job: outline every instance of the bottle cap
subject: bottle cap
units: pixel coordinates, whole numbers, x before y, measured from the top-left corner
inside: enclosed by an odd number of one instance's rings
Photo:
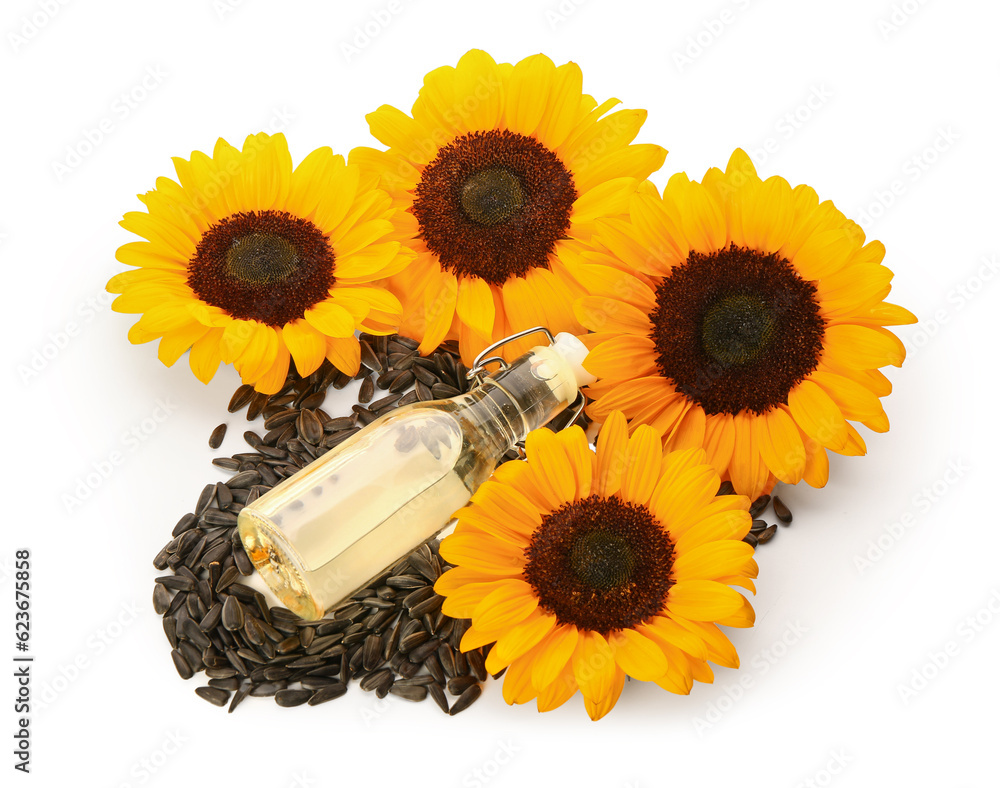
[[[583,362],[590,351],[578,337],[566,332],[558,333],[552,345],[553,349],[568,362],[574,375],[578,388],[594,383],[598,379],[584,368]]]

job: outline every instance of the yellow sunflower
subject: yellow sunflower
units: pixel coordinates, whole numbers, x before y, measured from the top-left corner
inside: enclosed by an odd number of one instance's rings
[[[435,584],[447,616],[472,619],[461,645],[464,651],[495,642],[485,664],[492,674],[507,668],[502,692],[507,703],[523,703],[536,698],[539,711],[555,709],[580,690],[591,719],[600,719],[615,705],[627,675],[687,695],[694,681],[713,682],[709,661],[732,668],[740,664],[734,648],[717,625],[751,627],[755,613],[745,597],[729,586],[738,585],[753,591],[757,568],[752,548],[743,541],[751,525],[746,496],[716,495],[721,481],[701,448],[663,454],[660,435],[650,426],[639,427],[629,438],[624,415],[611,413],[600,433],[595,454],[579,426],[555,433],[543,428],[528,434],[525,460],[504,463],[457,514],[456,531],[441,542],[441,555],[454,566]]]
[[[174,158],[179,183],[161,176],[154,190],[139,196],[148,212],[128,212],[120,224],[146,240],[123,245],[116,258],[136,268],[111,278],[107,290],[121,294],[113,303],[115,311],[143,314],[128,334],[133,344],[159,339],[159,358],[169,367],[190,347],[190,368],[203,383],[211,380],[221,362],[234,364],[244,382],[267,394],[278,392],[286,378],[291,356],[300,375],[312,374],[326,358],[348,375],[358,372],[360,351],[355,329],[381,335],[394,332],[402,309],[396,297],[374,281],[398,272],[413,256],[392,236],[392,200],[360,167],[324,147],[314,151],[294,169],[283,134],[248,136],[241,152],[220,138],[211,157],[195,151],[189,160]]]
[[[613,98],[601,104],[582,92],[582,70],[573,62],[557,66],[542,54],[514,63],[497,64],[487,53],[474,49],[462,57],[456,67],[444,66],[427,75],[410,115],[386,105],[367,116],[373,135],[390,148],[386,151],[366,150],[365,158],[401,210],[393,217],[401,238],[417,252],[415,262],[390,282],[403,304],[402,333],[421,339],[421,352],[428,353],[446,339],[458,339],[465,362],[487,344],[521,329],[543,324],[553,331],[582,332],[571,307],[574,298],[590,292],[590,284],[580,272],[580,262],[597,218],[624,214],[636,185],[661,166],[667,151],[653,144],[630,145],[647,116],[645,110],[622,110],[606,115],[619,101]],[[507,346],[504,351],[511,359],[529,349],[531,339]]]
[[[590,389],[590,415],[600,422],[613,410],[622,410],[633,425],[650,424],[663,433],[666,449],[704,448],[712,465],[743,494],[755,498],[779,481],[824,486],[828,477],[827,449],[846,455],[865,454],[865,443],[849,419],[882,433],[890,427],[880,399],[892,389],[879,367],[903,364],[905,347],[885,326],[913,323],[917,319],[904,308],[885,302],[893,272],[881,264],[886,249],[878,240],[866,244],[863,230],[807,185],[793,187],[777,176],[761,181],[747,155],[737,149],[724,173],[713,167],[699,184],[680,174],[672,177],[661,196],[647,185],[632,199],[629,218],[599,222],[594,236],[607,254],[592,257],[595,278],[603,277],[603,289],[575,302],[579,321],[595,333],[583,338],[592,349],[584,366],[600,380]]]

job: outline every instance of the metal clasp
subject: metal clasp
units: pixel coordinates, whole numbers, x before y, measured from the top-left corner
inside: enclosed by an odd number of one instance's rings
[[[466,376],[468,380],[474,380],[477,384],[482,382],[482,378],[487,374],[486,364],[499,363],[502,370],[509,369],[509,365],[502,357],[489,355],[504,345],[535,333],[544,333],[550,344],[554,343],[555,339],[551,332],[544,326],[537,326],[516,333],[499,340],[488,346],[475,357],[472,368],[467,371]]]
[[[488,346],[475,357],[472,368],[467,371],[466,376],[468,380],[474,380],[478,385],[487,374],[486,365],[494,363],[499,364],[502,370],[509,369],[509,364],[500,356],[490,355],[504,345],[535,333],[543,333],[548,340],[549,344],[554,344],[555,338],[548,328],[541,326],[537,326],[516,333],[499,340]],[[578,391],[577,398],[570,407],[572,414],[564,428],[573,425],[586,405],[586,397],[582,391]],[[526,457],[523,440],[514,445],[522,461]],[[560,413],[556,418],[564,415]]]

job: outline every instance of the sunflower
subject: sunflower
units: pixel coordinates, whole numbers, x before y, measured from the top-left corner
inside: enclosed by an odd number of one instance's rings
[[[357,166],[324,147],[313,152],[294,169],[283,134],[248,136],[241,152],[220,138],[211,157],[195,151],[189,160],[174,158],[179,183],[161,176],[155,190],[139,196],[148,211],[126,213],[121,226],[147,240],[122,245],[116,258],[136,268],[111,278],[107,290],[121,294],[113,303],[115,311],[143,314],[128,334],[134,344],[160,339],[158,356],[169,367],[190,347],[190,368],[203,383],[211,380],[221,362],[234,364],[244,382],[269,395],[283,386],[292,358],[300,375],[311,375],[326,358],[348,375],[358,372],[360,351],[355,329],[375,334],[393,333],[402,308],[395,296],[371,282],[398,272],[413,256],[393,236],[391,197]]]
[[[441,555],[454,566],[435,583],[446,615],[472,620],[461,644],[463,651],[493,643],[485,665],[494,674],[506,669],[502,694],[508,703],[523,703],[536,698],[539,711],[555,709],[580,690],[591,719],[600,719],[615,705],[627,675],[687,695],[694,680],[713,681],[708,661],[732,668],[740,664],[735,650],[717,625],[751,626],[755,617],[748,600],[729,585],[738,585],[753,591],[757,568],[751,547],[742,541],[751,525],[746,496],[716,495],[721,481],[701,448],[663,454],[660,435],[650,426],[640,426],[629,438],[624,415],[611,413],[598,436],[596,455],[579,426],[555,434],[544,427],[529,434],[526,443],[527,461],[506,462],[476,493],[468,506],[458,511],[455,532],[441,542]]]
[[[543,324],[553,331],[582,332],[571,307],[575,297],[590,293],[590,284],[581,272],[581,261],[597,218],[624,214],[636,185],[661,166],[667,151],[653,144],[630,145],[647,116],[645,110],[622,110],[606,115],[619,101],[613,98],[601,104],[582,92],[582,70],[573,62],[557,66],[542,54],[514,63],[497,64],[487,53],[472,49],[453,67],[441,67],[426,76],[410,116],[386,104],[367,116],[373,136],[389,147],[388,151],[367,150],[364,157],[401,210],[393,218],[403,239],[417,252],[415,262],[390,281],[403,304],[402,333],[421,339],[421,352],[428,353],[446,339],[457,339],[466,363],[487,344],[525,328]],[[531,347],[530,339],[508,345],[503,352],[511,359]]]
[[[744,151],[735,151],[725,172],[711,168],[699,184],[680,174],[672,177],[661,196],[647,185],[632,199],[629,218],[600,221],[594,237],[607,253],[592,266],[605,283],[602,290],[578,299],[574,308],[581,322],[594,333],[583,339],[592,348],[584,366],[600,380],[588,392],[595,401],[588,412],[598,422],[614,409],[623,411],[633,426],[649,423],[664,434],[666,450],[703,447],[712,465],[742,493],[756,499],[777,481],[823,486],[829,477],[826,449],[845,455],[864,455],[866,443],[849,420],[883,433],[890,426],[879,398],[891,392],[891,384],[878,368],[903,363],[904,345],[885,326],[913,323],[917,319],[904,308],[885,302],[893,272],[881,264],[886,249],[878,240],[866,244],[863,231],[827,201],[820,203],[814,189],[775,177],[761,181]]]

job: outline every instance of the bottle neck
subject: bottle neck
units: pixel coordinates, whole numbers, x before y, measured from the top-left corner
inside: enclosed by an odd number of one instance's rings
[[[572,370],[563,358],[546,348],[536,348],[515,361],[511,366],[484,379],[481,385],[465,396],[464,404],[469,408],[469,418],[477,424],[478,430],[492,444],[490,448],[500,457],[525,438],[530,431],[543,426],[572,403],[577,398],[578,388]]]

